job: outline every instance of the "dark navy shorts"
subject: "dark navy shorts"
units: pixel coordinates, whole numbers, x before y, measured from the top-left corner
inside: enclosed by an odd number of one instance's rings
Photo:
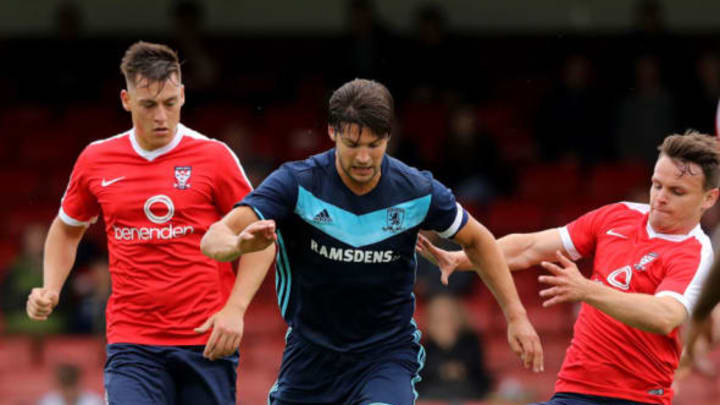
[[[131,344],[111,344],[107,346],[107,359],[104,372],[105,387],[107,403],[111,405],[120,405],[131,404],[135,405],[164,404],[170,405],[211,404],[235,404],[238,353],[213,361],[203,358],[204,346],[154,346]]]
[[[614,398],[598,396],[578,394],[574,393],[556,393],[548,402],[536,403],[532,405],[652,405],[645,403],[637,402]]]
[[[417,396],[414,386],[420,379],[418,374],[425,361],[425,351],[419,343],[410,343],[403,347],[391,348],[372,355],[345,354],[323,348],[306,341],[295,333],[289,333],[278,380],[270,390],[268,405],[310,404],[319,405],[413,405]]]

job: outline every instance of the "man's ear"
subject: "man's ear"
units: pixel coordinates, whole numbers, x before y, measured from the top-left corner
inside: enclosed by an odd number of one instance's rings
[[[331,140],[331,141],[335,142],[336,136],[335,129],[330,125],[328,125],[328,135]]]
[[[124,109],[124,110],[129,112],[131,111],[130,104],[130,97],[131,97],[129,93],[126,89],[122,89],[120,94],[121,102]]]

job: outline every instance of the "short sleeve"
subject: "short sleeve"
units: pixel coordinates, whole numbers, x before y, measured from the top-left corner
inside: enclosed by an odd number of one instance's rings
[[[226,145],[226,144],[219,142],[223,147],[218,155],[215,188],[215,198],[218,211],[223,215],[230,211],[237,202],[241,200],[252,191],[252,186],[239,160],[233,151]]]
[[[87,149],[81,153],[76,162],[71,175],[66,191],[62,198],[59,213],[60,219],[68,225],[73,226],[88,226],[95,221],[100,212],[100,208],[96,198],[89,188],[88,175],[90,170],[88,154]]]
[[[421,227],[424,229],[435,230],[442,238],[451,238],[468,222],[468,214],[456,200],[451,190],[446,187],[438,181],[433,179],[431,187],[431,200],[427,215],[425,220]]]
[[[253,191],[237,204],[249,206],[255,210],[262,219],[273,219],[278,221],[282,221],[292,214],[297,200],[298,190],[297,180],[286,166],[282,166],[271,174]]]
[[[603,222],[607,217],[608,213],[617,208],[617,204],[610,204],[586,213],[569,224],[559,229],[564,249],[568,252],[573,260],[592,255],[595,249],[598,233],[602,231]]]
[[[682,246],[683,251],[673,256],[672,260],[668,261],[665,276],[656,289],[655,296],[670,296],[678,300],[685,307],[690,315],[699,297],[703,282],[707,277],[713,262],[713,250],[709,241],[703,242],[699,244],[693,242],[690,246],[686,245]]]

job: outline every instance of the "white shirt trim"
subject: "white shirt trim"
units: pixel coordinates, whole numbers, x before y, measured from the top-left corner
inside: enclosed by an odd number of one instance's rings
[[[568,230],[567,226],[562,226],[564,227],[557,228],[560,234],[563,246],[563,248],[569,253],[571,260],[579,260],[582,256],[577,250],[572,240]]]
[[[714,259],[714,252],[709,238],[702,230],[699,226],[692,230],[689,236],[695,237],[701,245],[700,262],[692,279],[688,284],[683,294],[672,291],[660,291],[655,294],[657,296],[671,296],[675,298],[684,305],[689,315],[693,311],[699,297],[703,284],[707,277],[711,269]]]
[[[160,148],[150,151],[144,149],[138,144],[136,130],[134,127],[130,132],[130,136],[131,144],[136,153],[147,160],[152,161],[158,157],[171,151],[179,144],[182,139],[184,131],[185,132],[189,129],[180,123],[178,123],[175,134],[170,143]]]
[[[459,229],[463,219],[464,211],[463,207],[458,203],[456,201],[456,216],[452,224],[444,231],[437,234],[444,238],[448,238],[454,235]]]
[[[649,212],[650,209],[649,204],[631,202],[623,201],[622,204],[633,210],[640,212],[644,214]]]
[[[62,221],[68,225],[78,227],[88,227],[91,225],[92,221],[80,221],[71,217],[64,211],[62,207],[60,207],[58,214],[58,216]]]
[[[691,305],[687,298],[681,294],[673,291],[663,290],[665,291],[660,291],[655,294],[656,297],[661,297],[665,296],[672,297],[683,305],[686,310],[688,314],[691,314]]]
[[[699,224],[694,228],[687,234],[664,234],[656,232],[652,227],[649,220],[648,220],[646,228],[649,238],[657,238],[675,242],[681,242],[693,236],[697,236],[697,232],[703,233]]]

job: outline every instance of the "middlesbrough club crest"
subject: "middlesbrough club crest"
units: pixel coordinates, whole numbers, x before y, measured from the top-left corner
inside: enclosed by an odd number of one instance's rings
[[[184,190],[190,188],[189,180],[191,176],[192,168],[191,166],[176,166],[174,172],[175,180],[176,178],[176,183],[174,183],[174,187],[180,190]]]

